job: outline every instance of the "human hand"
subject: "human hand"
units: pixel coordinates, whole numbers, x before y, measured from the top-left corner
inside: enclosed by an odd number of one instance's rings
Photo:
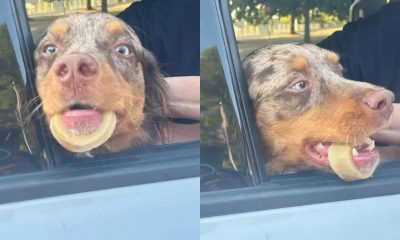
[[[381,143],[389,144],[400,145],[400,103],[394,103],[393,106],[393,112],[390,125],[388,127],[383,129],[379,131],[373,135],[372,136],[373,139]]]

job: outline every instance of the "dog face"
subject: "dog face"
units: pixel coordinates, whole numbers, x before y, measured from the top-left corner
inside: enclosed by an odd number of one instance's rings
[[[54,116],[61,114],[69,130],[77,135],[90,131],[99,121],[97,113],[108,112],[114,112],[116,116],[116,127],[111,137],[103,145],[107,151],[115,151],[125,148],[149,142],[154,135],[161,127],[165,89],[165,84],[161,76],[155,59],[148,51],[144,49],[134,31],[122,21],[110,15],[102,13],[94,13],[92,14],[73,14],[57,19],[47,30],[40,40],[35,51],[36,71],[36,84],[39,95],[42,101],[43,110],[48,121]]]
[[[331,171],[328,159],[328,149],[331,144],[345,144],[353,146],[353,161],[359,167],[369,166],[379,155],[373,147],[369,136],[389,123],[392,111],[393,93],[382,88],[366,83],[352,81],[343,78],[341,66],[338,62],[339,58],[335,53],[307,44],[283,44],[258,49],[245,58],[243,64],[249,87],[249,92],[255,108],[256,120],[267,149],[268,155],[267,170],[271,173],[278,173],[298,171],[313,168]]]

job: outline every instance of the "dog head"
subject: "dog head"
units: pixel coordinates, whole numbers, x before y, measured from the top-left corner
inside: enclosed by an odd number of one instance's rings
[[[393,93],[389,91],[371,84],[348,80],[343,77],[338,55],[310,44],[281,44],[262,48],[255,51],[245,58],[243,64],[249,87],[250,96],[254,104],[257,124],[268,151],[267,171],[274,173],[279,173],[297,171],[313,168],[331,171],[328,159],[328,149],[331,144],[345,144],[353,146],[353,161],[359,167],[369,166],[379,155],[373,147],[369,136],[388,125],[393,108],[392,104],[394,97]]]
[[[41,38],[35,50],[36,74],[36,84],[46,119],[50,122],[54,116],[61,116],[62,121],[69,132],[77,136],[84,135],[97,127],[102,120],[102,112],[113,112],[116,117],[116,126],[111,136],[102,146],[109,151],[115,151],[132,146],[148,143],[155,134],[160,131],[163,115],[163,105],[166,86],[158,68],[157,62],[150,52],[143,48],[135,32],[124,22],[110,15],[102,13],[93,13],[89,14],[71,14],[58,19],[48,27],[47,31]]]

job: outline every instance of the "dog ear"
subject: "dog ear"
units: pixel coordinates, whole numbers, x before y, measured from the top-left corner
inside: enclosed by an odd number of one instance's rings
[[[144,49],[141,61],[142,65],[145,85],[145,104],[144,109],[146,116],[146,122],[148,129],[153,129],[155,133],[159,135],[163,143],[165,142],[166,138],[165,134],[166,130],[166,118],[164,112],[167,103],[168,93],[168,87],[163,75],[161,73],[156,59],[151,52]]]

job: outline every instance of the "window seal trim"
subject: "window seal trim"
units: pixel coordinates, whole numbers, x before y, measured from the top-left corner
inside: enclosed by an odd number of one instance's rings
[[[28,18],[27,14],[25,10],[25,1],[19,1],[9,0],[10,9],[13,20],[14,25],[16,26],[19,43],[21,47],[21,53],[25,67],[26,67],[27,73],[26,72],[27,81],[26,85],[27,89],[28,97],[38,96],[35,86],[36,77],[35,76],[35,66],[33,57],[33,53],[35,49],[31,32]],[[41,118],[35,121],[36,130],[39,133],[37,137],[39,141],[40,147],[45,153],[48,159],[52,159],[58,162],[61,161],[59,156],[54,149],[55,144],[50,141],[50,139],[46,138],[46,122],[45,124]],[[48,163],[52,165],[49,167],[53,167],[55,163],[53,161]],[[32,107],[36,107],[35,105]]]
[[[260,149],[263,149],[255,121],[255,117],[252,110],[253,108],[248,92],[247,82],[244,75],[240,58],[233,26],[228,1],[224,0],[214,0],[218,17],[222,21],[218,23],[220,26],[223,41],[226,47],[225,49],[231,73],[232,79],[225,79],[228,81],[232,81],[232,85],[236,94],[238,111],[239,111],[240,121],[243,126],[243,130],[246,146],[246,151],[249,155],[250,163],[254,163],[250,167],[256,174],[254,175],[255,179],[255,184],[260,184],[267,180],[264,164],[265,160],[264,155]]]
[[[91,159],[79,159],[74,162],[53,168],[54,169],[30,173],[5,176],[0,177],[0,204],[71,194],[98,190],[168,181],[190,178],[195,178],[199,177],[199,160],[200,156],[199,147],[199,141],[168,145],[151,147],[132,154],[117,153],[115,158],[104,158],[95,160]]]
[[[225,215],[268,210],[280,208],[294,207],[306,205],[366,198],[390,195],[400,194],[400,162],[391,166],[385,166],[385,171],[379,171],[374,178],[361,181],[351,182],[340,181],[337,177],[332,174],[321,174],[316,172],[312,177],[308,176],[304,178],[298,177],[302,174],[293,174],[292,179],[283,178],[279,180],[273,180],[257,186],[243,188],[201,193],[201,208],[200,217],[202,218]]]

